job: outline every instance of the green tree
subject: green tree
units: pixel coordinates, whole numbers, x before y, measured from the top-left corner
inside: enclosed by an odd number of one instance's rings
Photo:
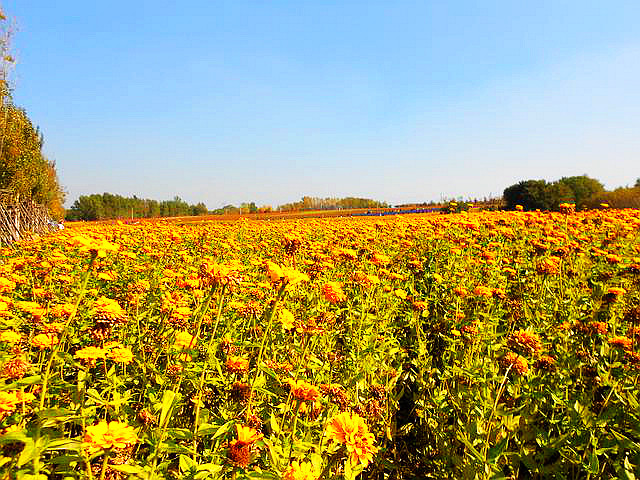
[[[572,198],[571,201],[576,204],[576,208],[581,209],[585,207],[589,199],[594,195],[604,192],[604,187],[601,182],[586,175],[580,175],[582,176],[562,177],[557,183],[561,184],[569,188],[572,194]]]
[[[48,207],[50,214],[56,218],[62,218],[63,212],[64,193],[58,179],[54,162],[49,161],[42,153],[43,138],[38,128],[34,126],[24,110],[15,106],[12,101],[9,83],[9,73],[14,63],[10,51],[11,30],[4,14],[0,10],[0,189],[9,190],[19,200],[32,200]]]
[[[504,189],[503,196],[507,209],[515,209],[516,205],[520,205],[526,210],[549,210],[551,203],[549,197],[549,184],[544,180],[525,180]]]

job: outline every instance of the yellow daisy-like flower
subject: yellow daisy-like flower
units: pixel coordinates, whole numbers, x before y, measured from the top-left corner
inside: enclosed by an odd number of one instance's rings
[[[58,336],[51,334],[47,334],[43,333],[37,335],[32,339],[31,344],[35,347],[39,348],[41,350],[51,347],[59,342]]]
[[[282,324],[283,328],[287,330],[294,328],[294,324],[295,320],[294,316],[290,311],[286,309],[282,309],[279,314],[279,319]]]
[[[32,402],[36,397],[32,394],[27,392],[17,391],[2,391],[0,394],[0,420],[14,412],[19,404]]]
[[[115,421],[110,422],[102,421],[97,424],[86,428],[86,432],[84,440],[90,453],[103,449],[123,449],[136,444],[138,439],[133,427],[121,422]]]
[[[182,331],[176,334],[174,345],[177,347],[186,348],[190,348],[195,346],[194,336],[189,333],[190,332]]]
[[[119,363],[128,364],[132,362],[134,357],[130,347],[119,346],[114,348],[109,352],[108,357],[112,360]]]
[[[74,357],[83,360],[90,360],[94,361],[98,359],[106,359],[107,350],[103,348],[94,346],[89,346],[76,351]]]
[[[379,450],[374,445],[374,438],[363,418],[354,413],[346,412],[342,412],[331,419],[326,429],[326,434],[329,439],[346,445],[347,451],[350,459],[352,463],[362,463],[366,466],[372,460],[373,456]]]
[[[0,341],[12,344],[16,343],[20,341],[21,337],[20,333],[16,332],[12,330],[5,330],[7,331],[0,332]]]
[[[314,471],[313,466],[310,462],[302,462],[294,461],[287,469],[284,473],[282,477],[283,480],[317,480],[317,476],[316,476]]]

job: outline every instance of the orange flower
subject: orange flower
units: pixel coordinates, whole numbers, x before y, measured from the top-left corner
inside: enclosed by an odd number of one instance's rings
[[[343,292],[341,284],[337,282],[329,282],[322,286],[322,292],[324,297],[330,302],[334,304],[340,302],[345,301],[347,298],[345,293]]]
[[[481,285],[477,285],[479,286],[476,286],[473,292],[475,295],[485,297],[492,297],[493,295],[493,291],[491,288]]]
[[[608,343],[613,347],[619,348],[626,351],[630,351],[632,349],[633,341],[632,339],[625,336],[615,336],[609,339]]]
[[[378,450],[374,445],[375,440],[364,420],[358,415],[354,413],[344,412],[332,418],[329,423],[326,429],[326,434],[329,439],[346,445],[349,458],[353,464],[362,463],[366,466],[372,460],[373,456]]]
[[[538,353],[542,348],[540,337],[536,333],[526,330],[518,330],[509,335],[507,341],[507,345],[512,349],[521,353],[534,355]]]
[[[225,365],[228,371],[232,373],[242,374],[248,371],[249,365],[249,360],[241,357],[231,356],[227,360]]]
[[[379,266],[384,266],[390,263],[390,257],[386,255],[379,253],[374,253],[371,258],[372,263],[373,263]]]
[[[529,369],[527,360],[523,357],[513,352],[509,352],[501,359],[501,363],[504,368],[510,368],[516,371],[520,375],[528,373]]]
[[[84,440],[90,453],[103,449],[124,449],[137,443],[137,436],[132,426],[116,421],[112,421],[108,423],[106,421],[102,421],[97,424],[86,428],[86,432]]]
[[[229,447],[229,458],[235,464],[244,468],[250,463],[251,445],[264,436],[249,426],[242,426],[236,423],[237,439],[230,442]]]
[[[303,380],[294,381],[289,378],[288,383],[290,387],[292,396],[298,400],[307,401],[313,402],[319,397],[320,393],[317,387]]]
[[[610,287],[607,291],[607,293],[614,295],[622,295],[626,293],[626,291],[624,288],[620,287]]]

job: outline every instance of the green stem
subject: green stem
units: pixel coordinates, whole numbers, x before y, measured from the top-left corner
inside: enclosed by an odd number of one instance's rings
[[[104,458],[101,470],[100,476],[100,480],[104,480],[108,463],[109,456],[111,451],[111,447],[105,451]]]
[[[217,307],[216,320],[213,331],[206,350],[206,358],[203,366],[197,391],[194,427],[193,456],[194,463],[196,462],[197,452],[197,439],[199,427],[199,416],[201,408],[200,406],[204,381],[206,376],[207,366],[211,348],[215,339],[218,326],[220,321],[226,285],[223,285]]]
[[[276,298],[267,318],[267,327],[262,340],[256,365],[256,371],[253,380],[251,384],[248,402],[247,405],[246,416],[247,420],[251,412],[254,389],[259,373],[266,342],[269,336],[273,321],[273,318],[279,302],[283,296],[287,285],[283,283],[278,292]]]

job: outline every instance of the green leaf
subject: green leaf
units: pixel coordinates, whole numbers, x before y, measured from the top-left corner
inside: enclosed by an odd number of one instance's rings
[[[598,458],[595,452],[591,452],[590,455],[590,459],[588,468],[588,472],[595,475],[599,473],[599,463]]]
[[[42,375],[34,375],[36,376],[31,376],[23,378],[13,383],[0,386],[0,391],[11,390],[15,390],[21,387],[37,384],[42,382]]]
[[[82,442],[72,439],[68,439],[64,438],[50,441],[46,446],[45,451],[60,450],[69,450],[78,452],[81,450]]]
[[[196,469],[197,465],[195,461],[192,460],[189,456],[181,454],[179,457],[179,466],[180,472],[181,474],[185,474],[189,473],[192,469]]]
[[[109,467],[114,470],[124,473],[132,475],[137,475],[144,476],[146,472],[142,467],[136,465],[132,465],[122,464],[120,465],[110,464]]]
[[[273,432],[274,433],[278,436],[280,432],[280,428],[278,423],[274,415],[272,414],[271,413],[270,420],[270,425]]]
[[[168,415],[172,409],[176,398],[176,394],[170,390],[166,390],[163,394],[161,412],[159,420],[159,425],[162,426],[164,425]]]
[[[466,437],[465,435],[459,434],[457,438],[465,444],[465,445],[470,451],[475,458],[479,461],[484,463],[484,458],[483,456],[473,445]]]
[[[499,442],[499,443],[492,447],[488,451],[488,455],[487,462],[495,464],[499,460],[508,444],[508,437],[506,437]]]
[[[230,420],[232,421],[227,422],[220,427],[218,429],[215,434],[214,433],[213,439],[217,438],[222,435],[228,432],[235,423],[235,420]]]

